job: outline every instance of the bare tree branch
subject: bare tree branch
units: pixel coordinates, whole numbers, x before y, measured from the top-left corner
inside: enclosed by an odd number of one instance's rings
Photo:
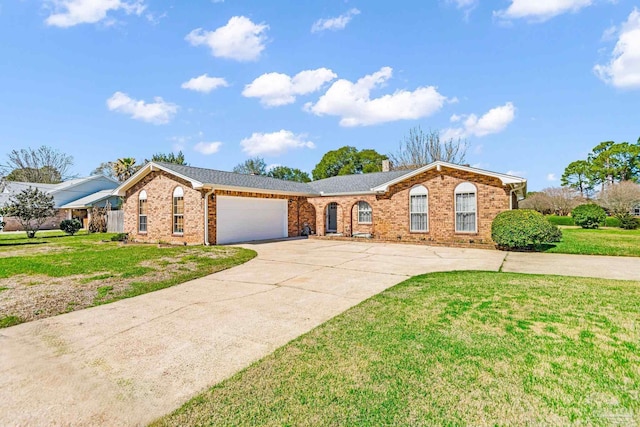
[[[462,165],[465,161],[468,146],[467,142],[460,139],[456,140],[441,141],[439,132],[430,130],[429,132],[424,132],[419,126],[410,129],[408,135],[400,142],[398,151],[389,155],[393,169],[413,169],[439,160]]]

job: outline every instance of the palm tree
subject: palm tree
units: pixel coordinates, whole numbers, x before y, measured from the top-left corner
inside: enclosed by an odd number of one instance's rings
[[[114,173],[119,181],[123,182],[130,178],[141,166],[136,165],[136,158],[118,158],[113,167]]]

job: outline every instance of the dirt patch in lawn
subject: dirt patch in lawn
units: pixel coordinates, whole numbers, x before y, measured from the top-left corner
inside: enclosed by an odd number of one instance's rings
[[[26,245],[21,245],[19,250],[9,245],[4,246],[0,246],[0,258],[16,257],[58,253],[67,251],[71,248],[64,246],[56,246],[41,244],[34,244],[27,248],[23,247]]]
[[[103,301],[111,300],[127,292],[135,281],[149,283],[162,282],[191,272],[199,268],[198,261],[204,258],[214,259],[233,255],[238,250],[227,248],[216,251],[188,250],[177,256],[160,258],[141,262],[139,266],[150,270],[144,274],[131,277],[123,277],[118,273],[108,271],[55,278],[44,275],[18,275],[0,280],[0,318],[7,316],[17,316],[23,321],[31,321],[93,306]],[[18,251],[12,251],[12,255]]]

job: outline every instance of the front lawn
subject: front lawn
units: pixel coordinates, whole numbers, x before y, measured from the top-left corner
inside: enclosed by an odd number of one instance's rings
[[[435,273],[412,278],[368,300],[297,339],[184,405],[181,409],[155,422],[155,426],[222,425],[523,425],[637,425],[640,421],[640,283],[593,279],[480,272]]]
[[[561,227],[563,236],[561,242],[543,248],[544,252],[557,253],[576,254],[599,255],[630,256],[640,256],[640,230],[627,230],[611,228],[604,228],[592,230],[575,227]]]
[[[39,232],[36,238],[27,239],[25,234],[0,233],[0,327],[5,327],[26,321],[42,318],[138,295],[164,288],[225,269],[245,262],[255,256],[255,251],[229,247],[180,246],[129,244],[109,241],[113,234],[82,234],[74,236],[65,236],[57,232]]]

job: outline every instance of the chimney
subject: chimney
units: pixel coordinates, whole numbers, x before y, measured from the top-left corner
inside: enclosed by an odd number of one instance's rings
[[[382,161],[382,171],[385,172],[389,172],[390,170],[390,160],[387,159]]]

